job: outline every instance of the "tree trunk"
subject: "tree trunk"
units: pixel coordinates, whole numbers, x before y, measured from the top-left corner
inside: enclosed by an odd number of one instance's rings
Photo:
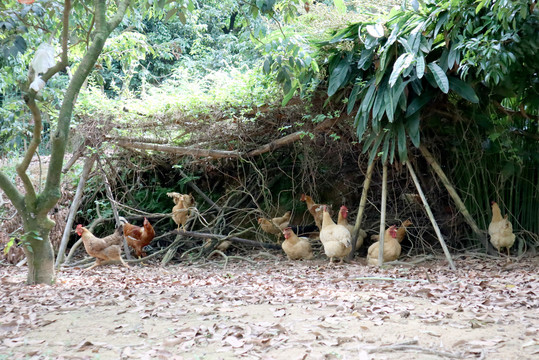
[[[54,259],[54,253],[49,238],[50,231],[55,223],[47,217],[45,218],[24,226],[26,232],[23,238],[23,246],[28,262],[27,284],[31,285],[40,284],[53,284],[55,280]]]

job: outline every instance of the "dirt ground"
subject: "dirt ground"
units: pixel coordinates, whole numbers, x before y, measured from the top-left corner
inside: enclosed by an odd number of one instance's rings
[[[325,259],[301,262],[290,262],[280,257],[276,260],[254,256],[245,261],[238,259],[230,260],[225,268],[223,261],[173,265],[163,268],[156,265],[136,266],[127,269],[114,265],[102,266],[85,273],[79,268],[67,268],[58,273],[57,283],[52,286],[24,286],[27,269],[1,265],[0,314],[0,359],[367,359],[442,359],[446,358],[531,359],[539,357],[539,291],[538,258],[530,258],[508,264],[502,260],[464,258],[456,261],[457,272],[450,271],[445,261],[425,262],[415,266],[401,265],[380,269],[357,263],[328,267]]]

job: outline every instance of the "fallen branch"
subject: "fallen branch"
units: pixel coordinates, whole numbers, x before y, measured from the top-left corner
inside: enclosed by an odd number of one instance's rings
[[[374,353],[389,352],[407,350],[429,354],[438,356],[443,357],[458,359],[462,359],[464,355],[460,354],[456,354],[443,351],[440,351],[415,345],[410,345],[406,343],[407,344],[397,344],[393,345],[381,346],[377,348],[366,350],[370,353]],[[416,345],[417,341],[414,341]]]
[[[139,149],[152,150],[162,152],[172,153],[178,155],[190,155],[194,157],[224,158],[237,158],[241,155],[239,152],[233,151],[216,150],[200,149],[184,147],[180,147],[167,145],[152,144],[137,142],[129,142],[121,140],[115,143],[122,147],[129,149]]]
[[[190,231],[178,230],[173,230],[167,234],[176,234],[200,238],[215,238],[221,240],[226,239],[235,242],[251,245],[256,247],[260,247],[272,249],[281,249],[281,246],[279,245],[267,243],[263,243],[252,240],[240,238],[235,236],[230,236],[216,234],[206,233],[202,233]]]

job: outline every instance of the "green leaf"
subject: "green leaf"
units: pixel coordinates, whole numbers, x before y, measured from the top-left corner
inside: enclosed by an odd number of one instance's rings
[[[436,83],[442,92],[447,94],[449,90],[449,85],[447,76],[445,72],[435,63],[431,63],[427,65],[429,66],[428,67],[431,71],[435,79]]]
[[[350,63],[347,58],[343,58],[340,62],[334,69],[331,74],[329,82],[328,91],[328,96],[334,95],[339,88],[344,84],[347,77],[351,71]]]
[[[285,96],[282,101],[282,106],[284,107],[293,97],[297,89],[298,85],[296,80],[294,80],[293,85],[292,85],[290,90]]]
[[[368,25],[367,24],[366,29],[369,34],[370,35],[375,38],[380,38],[384,36],[384,29],[382,25],[378,24],[373,24],[375,25]]]
[[[372,106],[373,100],[373,95],[376,88],[376,83],[372,80],[371,79],[370,84],[370,85],[365,96],[363,97],[360,110],[364,113],[369,112]]]
[[[424,75],[425,71],[425,60],[423,56],[418,56],[420,57],[416,57],[416,70],[417,76],[420,80]]]
[[[177,8],[174,8],[170,9],[167,13],[165,17],[165,21],[168,21],[171,17],[175,15],[178,10]]]
[[[407,161],[408,158],[407,153],[406,138],[406,134],[404,126],[402,121],[401,121],[397,123],[398,148],[399,156],[400,161],[403,162]]]
[[[474,90],[469,84],[463,81],[458,78],[452,76],[448,78],[449,80],[449,85],[450,89],[454,91],[462,97],[470,102],[475,104],[479,103],[479,99]]]
[[[389,136],[385,136],[384,143],[382,147],[382,163],[384,163],[387,161],[389,153],[389,148],[391,136],[387,135]]]
[[[345,13],[346,11],[346,6],[344,2],[344,0],[334,0],[334,5],[337,10],[341,13]]]
[[[420,115],[417,111],[414,115],[407,119],[405,125],[409,136],[413,144],[416,148],[419,147],[420,143],[420,130],[419,132],[420,126]]]
[[[269,55],[265,60],[263,66],[263,71],[266,75],[270,73],[271,67],[271,58]]]
[[[351,113],[354,107],[357,97],[357,95],[361,87],[359,84],[355,84],[348,99],[347,112],[349,114]]]
[[[394,109],[396,108],[397,102],[393,97],[392,91],[389,90],[385,92],[384,97],[384,101],[386,105],[385,110],[386,113],[389,121],[391,124],[394,120]]]
[[[407,118],[411,116],[417,112],[422,108],[429,102],[431,101],[433,96],[432,97],[431,93],[425,92],[420,96],[414,99],[410,104],[407,109],[405,116]]]
[[[181,22],[181,23],[185,25],[187,21],[185,14],[183,12],[179,12],[178,16]]]
[[[387,134],[389,137],[389,133],[387,133],[384,131],[383,131],[379,133],[371,149],[371,151],[369,157],[369,164],[373,162],[375,157],[378,153],[379,151],[379,147],[382,141]]]

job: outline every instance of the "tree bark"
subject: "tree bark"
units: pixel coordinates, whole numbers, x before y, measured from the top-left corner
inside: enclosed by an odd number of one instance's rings
[[[25,196],[21,194],[7,176],[0,172],[0,188],[4,191],[23,219],[23,225],[25,232],[23,244],[28,260],[28,268],[27,283],[32,284],[52,284],[55,278],[54,267],[54,254],[49,239],[49,233],[55,223],[46,216],[60,198],[60,190],[62,169],[74,104],[82,86],[87,77],[92,70],[111,32],[118,26],[130,4],[130,0],[122,0],[117,2],[117,10],[111,21],[107,22],[107,16],[108,4],[107,0],[94,0],[95,29],[92,42],[82,59],[66,90],[58,116],[57,128],[51,136],[51,155],[44,190],[38,195],[26,171],[41,141],[41,114],[35,100],[36,92],[30,88],[25,97],[25,101],[31,112],[34,123],[33,137],[22,161],[17,168],[17,173],[21,180],[25,189]],[[66,67],[68,56],[69,21],[71,9],[71,0],[65,0],[62,22],[62,52],[60,61],[42,75],[42,79],[46,82],[57,73]]]

